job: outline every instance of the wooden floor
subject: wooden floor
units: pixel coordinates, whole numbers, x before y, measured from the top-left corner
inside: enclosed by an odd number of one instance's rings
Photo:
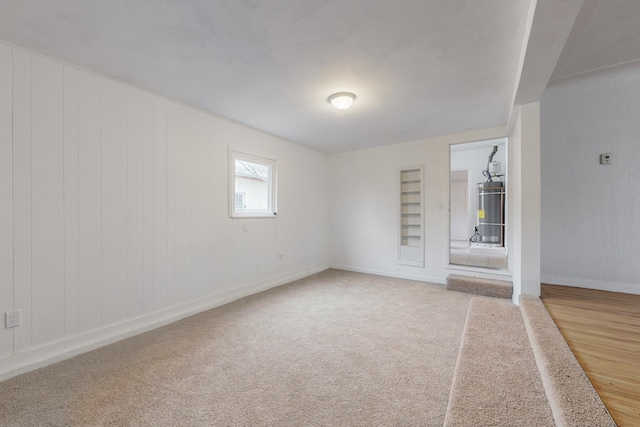
[[[640,426],[640,295],[632,295],[570,287],[542,284],[542,301],[616,422],[620,427],[629,426]]]

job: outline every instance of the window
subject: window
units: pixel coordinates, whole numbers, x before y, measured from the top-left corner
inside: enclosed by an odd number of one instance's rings
[[[275,160],[265,158],[235,151],[229,149],[229,214],[231,218],[252,217],[276,217],[276,164]]]
[[[244,193],[239,192],[235,193],[235,209],[237,210],[241,210],[246,208],[245,201],[245,193]]]

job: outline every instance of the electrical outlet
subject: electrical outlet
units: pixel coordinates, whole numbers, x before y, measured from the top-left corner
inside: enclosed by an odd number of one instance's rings
[[[5,328],[7,329],[16,327],[21,325],[21,310],[14,310],[16,311],[6,312],[5,315]]]

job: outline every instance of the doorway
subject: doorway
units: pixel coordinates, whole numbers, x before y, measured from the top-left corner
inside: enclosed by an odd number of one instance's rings
[[[449,264],[459,266],[479,267],[495,270],[507,270],[508,264],[506,241],[506,218],[507,138],[450,145],[450,231]]]

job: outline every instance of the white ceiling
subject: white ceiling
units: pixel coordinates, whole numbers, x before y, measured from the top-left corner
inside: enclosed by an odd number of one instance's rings
[[[553,75],[554,79],[566,77],[625,63],[640,60],[640,0],[584,0],[584,4],[576,20],[562,55],[559,60]]]
[[[518,86],[531,0],[160,0],[0,0],[0,39],[19,45],[204,109],[321,151],[332,152],[419,139],[506,125]],[[640,57],[637,26],[638,0],[583,0],[562,0],[537,0],[537,4],[576,3],[575,12],[567,10],[563,24],[567,35],[574,20],[576,24],[561,55],[566,35],[545,75],[536,70],[539,90],[529,90],[529,96],[540,96],[559,57],[555,78]],[[341,91],[352,91],[358,97],[351,109],[340,112],[325,101],[328,95]],[[542,36],[551,24],[533,20],[533,26]],[[549,43],[539,36],[537,52],[547,53]],[[624,10],[612,12],[607,5],[618,3]],[[635,43],[630,51],[624,46],[627,37]],[[604,30],[608,36],[604,41],[597,35]],[[618,27],[619,18],[628,23]]]

